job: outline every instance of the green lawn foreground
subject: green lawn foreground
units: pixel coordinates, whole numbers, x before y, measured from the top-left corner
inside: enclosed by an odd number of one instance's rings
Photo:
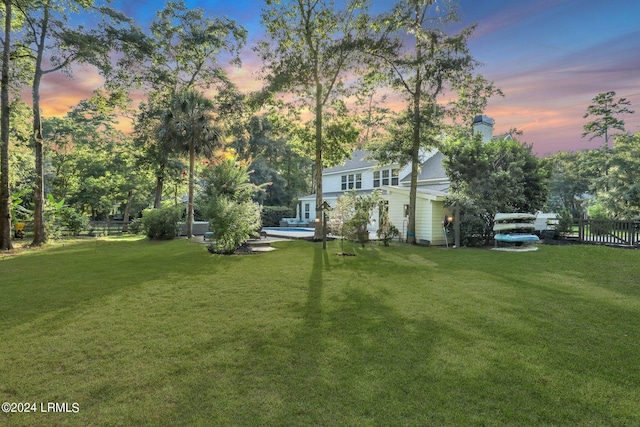
[[[209,255],[204,246],[181,240],[162,242],[121,238],[72,242],[0,259],[0,402],[36,402],[37,413],[0,413],[1,426],[263,425],[286,426],[569,425],[640,425],[640,251],[588,246],[541,246],[537,252],[515,253],[473,249],[451,250],[400,245],[353,247],[357,257],[340,257],[340,242],[330,242],[326,253],[317,242],[278,242],[276,251],[252,256]],[[69,412],[41,412],[50,403],[67,403]]]

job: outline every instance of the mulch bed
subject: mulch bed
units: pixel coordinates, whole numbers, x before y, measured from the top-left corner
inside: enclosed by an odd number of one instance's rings
[[[228,255],[252,255],[258,252],[253,251],[250,245],[245,243],[235,250],[236,251],[230,252],[216,251],[212,245],[207,246],[208,251],[213,254]]]

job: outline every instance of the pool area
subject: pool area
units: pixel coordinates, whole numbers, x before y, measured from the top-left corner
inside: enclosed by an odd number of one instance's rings
[[[262,231],[266,232],[267,236],[291,239],[308,239],[313,238],[315,232],[314,228],[298,227],[263,227]],[[378,239],[377,233],[374,231],[370,231],[369,240],[374,241]],[[328,239],[332,239],[339,238],[339,236],[328,234]]]
[[[305,238],[309,238],[313,237],[315,231],[313,228],[295,227],[265,227],[261,230],[265,231],[268,236],[280,237],[296,239]]]
[[[268,231],[276,231],[295,232],[314,232],[314,228],[294,227],[264,227],[263,230]]]

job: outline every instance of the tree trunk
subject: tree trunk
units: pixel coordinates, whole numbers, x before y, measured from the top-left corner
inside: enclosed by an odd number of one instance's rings
[[[12,0],[5,0],[5,30],[3,52],[0,111],[1,111],[0,138],[0,250],[8,250],[12,249],[11,236],[11,221],[10,198],[9,175],[9,161],[8,157],[9,153],[9,129],[10,125],[9,118],[9,65],[11,45],[11,18]]]
[[[42,75],[42,72],[38,66],[35,74],[32,93],[33,99],[33,112],[34,116],[33,127],[33,140],[35,159],[35,179],[33,199],[34,205],[34,222],[33,227],[34,233],[32,245],[37,246],[44,244],[46,240],[44,221],[44,173],[43,160],[44,154],[42,128],[41,124],[39,87]]]
[[[156,185],[154,203],[153,208],[158,209],[161,207],[164,178],[164,173],[163,171],[162,174],[158,176],[156,176]],[[164,170],[164,166],[162,169]]]
[[[44,222],[44,202],[45,200],[44,193],[43,142],[42,127],[40,109],[40,100],[39,89],[43,74],[42,65],[48,26],[49,12],[49,8],[45,8],[41,28],[40,38],[37,43],[37,50],[33,83],[32,89],[33,111],[33,131],[32,135],[35,157],[35,179],[33,200],[34,206],[34,234],[32,245],[39,246],[46,242],[46,238]]]
[[[409,215],[407,229],[407,242],[414,244],[416,243],[416,220],[417,186],[419,165],[420,135],[420,125],[421,121],[420,110],[420,97],[421,95],[419,87],[417,84],[414,99],[414,110],[412,144],[411,153],[411,179],[410,188]]]
[[[125,210],[123,216],[123,225],[122,232],[124,233],[128,232],[129,219],[130,215],[130,208],[132,195],[133,191],[129,189],[127,196],[127,201],[125,206]]]
[[[316,193],[316,205],[315,209],[316,215],[314,236],[314,240],[319,241],[323,239],[322,215],[323,195],[322,174],[323,170],[322,149],[322,127],[323,123],[322,112],[322,93],[323,89],[321,83],[317,83],[316,88],[316,95],[315,140]]]
[[[421,40],[416,41],[416,61],[418,65],[416,73],[415,91],[413,95],[413,127],[411,157],[411,179],[410,188],[409,215],[407,229],[407,242],[413,244],[417,242],[416,237],[417,185],[418,177],[420,144],[421,120],[420,104],[422,93],[422,76],[420,71],[420,67],[422,56],[422,49]],[[418,16],[417,10],[415,15]]]
[[[191,140],[189,144],[189,181],[187,213],[187,237],[191,237],[193,234],[194,212],[194,184],[195,154],[195,150],[193,140]]]

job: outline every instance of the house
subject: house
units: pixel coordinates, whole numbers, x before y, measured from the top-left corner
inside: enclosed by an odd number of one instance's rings
[[[351,189],[361,194],[367,194],[377,189],[381,191],[383,197],[387,202],[390,221],[400,230],[400,239],[405,240],[407,231],[411,174],[411,164],[403,166],[396,164],[380,165],[375,161],[368,158],[368,152],[364,150],[356,150],[344,164],[323,170],[323,200],[334,208],[339,197]],[[436,245],[445,245],[447,238],[443,226],[444,218],[452,213],[443,205],[450,183],[443,166],[444,156],[438,149],[422,153],[418,180],[416,210],[416,241]],[[314,194],[299,198],[297,209],[297,218],[304,221],[312,222],[316,220],[315,204],[316,198]],[[480,133],[484,142],[492,139],[493,120],[483,115],[473,119],[474,133]],[[368,231],[376,233],[380,219],[374,216]]]

